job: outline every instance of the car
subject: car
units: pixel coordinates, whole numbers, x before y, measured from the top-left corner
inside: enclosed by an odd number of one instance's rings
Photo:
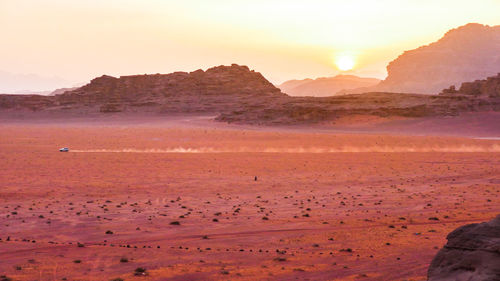
[[[60,148],[59,151],[62,152],[69,152],[69,148],[65,147],[64,148]]]

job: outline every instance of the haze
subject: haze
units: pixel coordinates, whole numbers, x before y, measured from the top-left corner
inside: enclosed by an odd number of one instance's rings
[[[391,0],[370,1],[226,0],[79,0],[0,0],[0,245],[0,281],[57,280],[155,281],[160,280],[292,280],[387,281],[500,280],[500,0],[469,1]]]
[[[340,72],[334,60],[339,57],[351,57],[354,61],[354,69],[343,72],[364,76],[384,78],[386,65],[404,51],[435,41],[449,29],[471,22],[493,25],[500,25],[500,1],[494,1],[321,1],[231,1],[227,0],[205,1],[76,1],[51,0],[47,1],[0,0],[0,21],[2,40],[0,47],[0,76],[6,76],[0,86],[0,93],[24,90],[48,90],[82,83],[102,74],[119,75],[146,73],[167,73],[181,70],[188,71],[218,65],[236,63],[248,65],[260,72],[273,83],[277,84],[289,79],[311,77],[332,76]]]

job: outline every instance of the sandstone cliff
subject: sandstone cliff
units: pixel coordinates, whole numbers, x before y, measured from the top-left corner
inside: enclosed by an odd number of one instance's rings
[[[458,90],[455,89],[455,86],[451,86],[440,93],[442,95],[446,95],[461,94],[469,96],[481,97],[486,98],[500,98],[500,72],[495,76],[489,77],[483,80],[477,80],[473,82],[464,82]]]
[[[206,71],[200,70],[192,72],[178,72],[167,74],[123,76],[118,78],[104,75],[94,79],[87,85],[51,97],[6,95],[0,96],[0,108],[13,110],[26,108],[32,110],[57,110],[95,112],[182,112],[206,112],[217,113],[239,104],[250,104],[261,103],[269,97],[276,97],[285,96],[259,73],[248,69],[248,67],[234,64],[230,66],[222,66],[211,68]]]
[[[405,52],[387,65],[388,77],[378,85],[370,90],[375,91],[436,94],[442,89],[451,85],[458,85],[462,82],[485,78],[500,72],[500,26],[490,26],[472,23],[448,31],[439,41]]]

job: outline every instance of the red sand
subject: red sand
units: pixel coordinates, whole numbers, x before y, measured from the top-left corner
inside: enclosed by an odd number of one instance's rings
[[[450,231],[463,224],[488,220],[500,212],[500,152],[466,152],[468,151],[497,151],[500,141],[475,140],[466,138],[371,135],[339,135],[308,132],[278,132],[209,128],[176,129],[171,127],[132,125],[33,125],[22,123],[0,125],[0,273],[16,280],[108,280],[119,277],[125,280],[305,280],[425,280],[428,265]],[[347,147],[358,152],[367,147],[400,148],[450,148],[448,152],[391,152],[311,153]],[[162,153],[177,147],[232,152],[220,153]],[[99,149],[118,151],[131,148],[137,152],[84,152]],[[147,268],[147,276],[133,276],[137,267]],[[65,146],[82,152],[59,153],[58,148]],[[265,153],[286,150],[304,153]],[[170,225],[177,220],[181,225]]]

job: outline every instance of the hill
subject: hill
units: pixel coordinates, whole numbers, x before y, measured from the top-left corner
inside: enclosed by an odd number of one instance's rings
[[[284,92],[292,96],[333,96],[339,94],[342,90],[346,90],[377,85],[380,81],[379,79],[358,77],[353,75],[338,75],[334,77],[326,77],[314,79],[294,80],[286,81],[278,87]]]

